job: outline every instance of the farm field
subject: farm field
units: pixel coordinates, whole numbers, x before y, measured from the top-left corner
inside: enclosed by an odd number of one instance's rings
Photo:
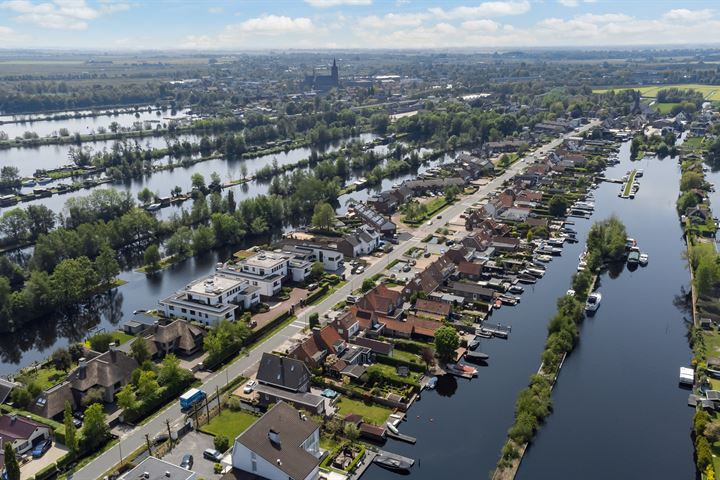
[[[646,86],[624,87],[597,89],[592,90],[595,93],[604,93],[613,90],[618,90],[616,91],[632,89],[640,91],[642,96],[645,97],[655,98],[659,90],[671,88],[686,89],[692,89],[702,93],[706,100],[715,101],[720,101],[720,85],[685,84],[672,84],[668,85],[658,85]]]

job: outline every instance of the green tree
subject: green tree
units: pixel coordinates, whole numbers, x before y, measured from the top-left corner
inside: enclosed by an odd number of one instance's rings
[[[151,356],[149,352],[146,340],[142,338],[136,338],[132,343],[130,349],[130,355],[139,365],[143,364],[146,360],[150,360]]]
[[[375,282],[371,279],[373,278],[365,278],[362,283],[361,288],[361,292],[365,293],[369,291],[375,287]]]
[[[130,411],[135,409],[138,403],[136,394],[133,388],[132,384],[126,384],[121,390],[117,392],[116,396],[117,400],[117,405],[121,408],[127,411]]]
[[[699,471],[704,471],[708,465],[712,465],[713,461],[713,457],[711,447],[706,437],[700,435],[695,438],[696,460],[696,464]]]
[[[16,455],[15,451],[12,446],[12,442],[7,441],[9,442],[5,442],[4,449],[4,469],[8,480],[21,480],[20,467]]]
[[[370,124],[373,131],[381,135],[385,134],[390,124],[390,119],[388,115],[384,113],[374,113],[370,118]]]
[[[460,193],[460,188],[456,185],[449,185],[445,187],[444,192],[445,200],[448,202],[453,202],[457,197]]]
[[[331,230],[335,222],[335,212],[331,205],[325,202],[321,202],[315,205],[314,211],[311,222],[316,227],[323,230]]]
[[[697,195],[693,192],[687,191],[680,196],[677,201],[677,205],[678,211],[682,214],[686,214],[687,210],[694,207],[698,205],[699,201]]]
[[[168,240],[166,244],[166,251],[168,255],[181,259],[189,257],[192,252],[192,231],[187,227],[180,227]]]
[[[682,174],[680,184],[680,189],[684,192],[689,190],[694,189],[702,188],[705,182],[703,173],[692,171],[687,171]]]
[[[349,441],[355,443],[358,439],[360,434],[359,430],[355,424],[351,423],[347,423],[343,429],[343,434]]]
[[[150,244],[146,249],[144,253],[144,260],[145,268],[147,272],[152,273],[157,272],[160,268],[161,257],[159,251],[159,247],[155,244]]]
[[[107,332],[102,332],[92,336],[89,340],[91,349],[97,352],[103,353],[109,351],[109,344],[113,343],[114,339],[111,333]]]
[[[212,228],[205,226],[200,226],[193,232],[192,243],[192,248],[195,254],[198,254],[209,250],[215,245],[215,235]]]
[[[102,285],[109,285],[120,272],[120,267],[118,261],[117,262],[115,253],[108,245],[103,245],[99,254],[96,258],[94,262],[95,269],[99,280]]]
[[[70,354],[68,350],[61,347],[54,351],[51,357],[51,360],[56,369],[61,370],[67,372],[71,368],[72,364],[72,359]]]
[[[214,445],[215,449],[222,453],[228,450],[230,444],[229,440],[226,436],[222,435],[217,435],[214,439]]]
[[[325,270],[323,265],[322,262],[318,261],[314,262],[311,268],[310,276],[313,280],[317,280],[321,279],[324,275],[325,274]]]
[[[69,451],[73,454],[77,453],[78,444],[77,429],[75,425],[73,420],[72,407],[69,401],[65,401],[64,416],[65,438],[65,444]]]
[[[11,243],[22,243],[30,237],[30,220],[25,210],[19,208],[15,208],[4,213],[0,219],[0,233],[4,234]]]
[[[442,361],[451,361],[455,356],[455,352],[460,343],[459,335],[455,329],[449,326],[443,326],[436,331],[435,338],[435,350]]]
[[[559,194],[555,194],[550,200],[548,204],[549,213],[555,217],[560,217],[564,216],[568,207],[568,202],[565,196]]]
[[[311,314],[310,315],[308,319],[310,329],[312,329],[319,326],[320,325],[319,318],[319,313],[315,312]]]
[[[106,416],[100,403],[94,403],[85,410],[84,421],[82,432],[82,436],[85,447],[90,451],[94,451],[106,442],[109,436],[109,427],[106,420]]]
[[[196,188],[202,191],[206,188],[204,176],[200,173],[194,173],[191,177],[191,183],[193,188]]]
[[[144,189],[137,194],[137,197],[140,202],[144,204],[148,204],[152,202],[154,198],[154,194],[153,193],[149,188],[145,187]]]
[[[179,384],[183,378],[183,370],[180,366],[180,361],[174,354],[170,353],[162,360],[158,377],[159,384],[173,387]]]
[[[140,373],[137,384],[137,395],[145,400],[156,397],[159,386],[157,379],[157,374],[153,371],[147,371],[143,370]]]

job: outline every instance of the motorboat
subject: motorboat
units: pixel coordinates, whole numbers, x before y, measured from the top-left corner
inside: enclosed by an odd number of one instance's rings
[[[552,256],[543,254],[535,256],[535,259],[541,262],[545,262],[546,263],[551,261],[552,260]]]
[[[426,388],[431,390],[434,389],[435,389],[438,380],[437,377],[431,377],[426,385]]]
[[[389,430],[396,435],[399,435],[399,431],[395,425],[391,422],[386,422],[386,426],[388,430]]]
[[[465,359],[469,361],[476,362],[484,362],[488,360],[489,356],[490,355],[484,354],[486,353],[471,351],[469,351],[465,353]]]
[[[511,285],[508,289],[509,292],[512,293],[516,294],[520,294],[524,293],[524,289],[522,286],[518,285]]]
[[[585,307],[586,312],[595,312],[599,308],[602,298],[601,292],[594,292],[589,295],[586,302]]]
[[[457,363],[455,364],[448,364],[447,367],[451,372],[463,376],[473,376],[473,377],[477,375],[477,368],[462,364]]]
[[[409,461],[403,457],[390,456],[383,454],[379,454],[374,457],[373,462],[380,466],[389,470],[396,471],[405,472],[409,470],[413,465],[415,461]]]
[[[639,264],[643,266],[647,265],[649,261],[649,257],[647,253],[641,253],[639,256]]]
[[[627,260],[627,264],[630,265],[636,265],[639,263],[640,257],[640,253],[636,250],[631,250],[628,254]]]
[[[33,187],[37,185],[37,182],[33,179],[30,179],[23,181],[22,184],[23,187]]]
[[[479,341],[477,340],[473,340],[468,343],[468,349],[472,351],[474,351],[479,345]]]
[[[574,297],[576,293],[575,290],[571,289],[568,289],[566,292],[566,296]]]

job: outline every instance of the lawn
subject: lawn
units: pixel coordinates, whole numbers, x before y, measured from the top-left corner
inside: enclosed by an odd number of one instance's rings
[[[660,103],[656,102],[653,106],[653,108],[657,111],[662,114],[670,114],[674,106],[681,105],[678,103]]]
[[[121,345],[135,338],[135,337],[124,332],[119,330],[111,332],[112,337],[114,342],[116,342]],[[88,339],[85,343],[86,347],[90,347],[90,342]]]
[[[17,376],[17,380],[21,381],[22,383],[27,384],[33,381],[39,385],[44,390],[48,389],[53,386],[63,381],[67,376],[67,372],[56,369],[50,362],[36,371],[31,367],[30,367]],[[70,370],[76,366],[77,365],[73,365]]]
[[[215,436],[222,435],[232,441],[260,417],[241,411],[234,411],[226,408],[217,416],[212,419],[207,425],[203,426],[200,430],[204,432]]]
[[[633,90],[639,90],[642,96],[647,97],[655,98],[659,90],[674,88],[683,89],[685,90],[692,89],[701,93],[704,95],[706,100],[716,101],[720,101],[720,86],[714,85],[690,84],[673,84],[671,85],[635,86],[621,87],[614,87],[602,89],[594,89],[592,93],[604,93],[612,90],[619,91],[632,89]]]
[[[391,357],[413,363],[422,363],[420,356],[409,352],[397,349],[393,349]]]
[[[385,407],[367,404],[360,401],[349,399],[345,397],[341,397],[337,405],[339,414],[343,417],[352,413],[362,415],[365,421],[375,425],[382,425],[386,422],[391,410]]]

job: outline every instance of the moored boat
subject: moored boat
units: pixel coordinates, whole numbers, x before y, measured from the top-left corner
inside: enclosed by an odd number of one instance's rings
[[[599,308],[602,298],[601,292],[594,292],[589,295],[586,302],[585,309],[588,312],[595,312]]]

